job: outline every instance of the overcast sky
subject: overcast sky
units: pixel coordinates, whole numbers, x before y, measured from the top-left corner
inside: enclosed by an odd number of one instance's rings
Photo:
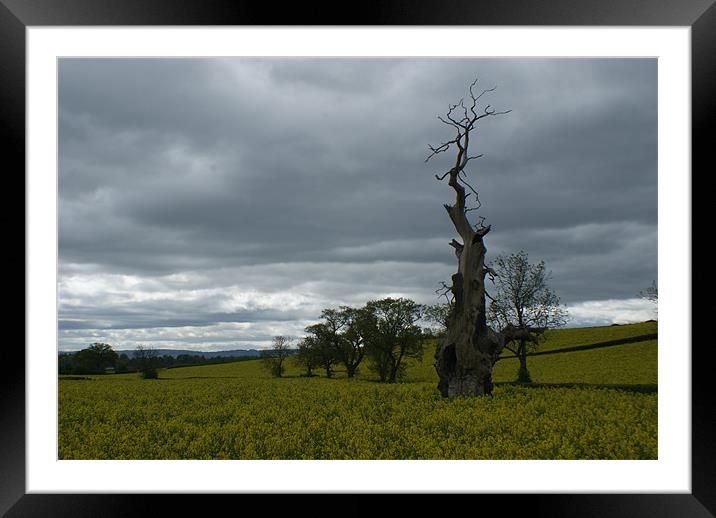
[[[533,263],[543,259],[552,274],[551,285],[569,309],[572,326],[632,322],[653,318],[653,306],[637,296],[657,278],[657,63],[655,59],[60,59],[59,65],[59,349],[79,349],[99,340],[121,349],[138,345],[205,350],[265,347],[276,334],[302,335],[305,326],[318,320],[321,308],[363,304],[374,297],[405,296],[425,304],[438,301],[434,291],[456,271],[455,256],[448,242],[456,235],[442,205],[453,201],[452,190],[433,175],[447,170],[451,155],[424,164],[429,146],[452,138],[451,129],[436,118],[466,94],[469,83],[477,76],[477,91],[498,86],[480,100],[510,114],[483,120],[470,144],[484,157],[471,162],[470,175],[483,203],[479,213],[493,229],[486,239],[488,256],[525,250]]]

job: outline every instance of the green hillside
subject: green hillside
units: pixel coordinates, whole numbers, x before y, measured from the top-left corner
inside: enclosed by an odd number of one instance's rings
[[[570,328],[547,330],[544,334],[544,340],[539,346],[539,351],[554,350],[567,347],[579,346],[622,339],[628,339],[640,336],[658,334],[658,323],[654,321],[649,321],[641,323],[595,327],[575,328]]]
[[[528,357],[528,367],[534,383],[571,383],[640,385],[657,383],[657,340],[650,340],[641,342],[624,344],[619,346],[549,355]],[[515,377],[519,367],[519,362],[515,357],[498,361],[493,372],[494,381],[509,381]]]
[[[526,386],[514,385],[518,360],[506,357],[497,362],[494,375],[496,386],[493,397],[442,399],[436,390],[437,378],[431,362],[436,343],[427,344],[423,361],[412,363],[402,383],[381,385],[365,367],[351,381],[339,370],[334,379],[300,377],[301,371],[290,358],[285,378],[271,378],[259,360],[161,370],[159,380],[142,380],[135,374],[89,376],[84,380],[59,379],[59,458],[105,458],[158,459],[164,458],[309,459],[648,459],[657,458],[657,340],[651,340],[580,351],[560,352],[527,358],[534,383]],[[541,350],[551,350],[656,333],[656,323],[549,331]]]
[[[652,346],[644,346],[644,342],[631,343],[584,351],[537,356],[528,358],[528,366],[534,382],[551,383],[563,383],[569,382],[614,384],[615,383],[656,383],[656,340],[651,340]],[[623,339],[627,340],[640,336],[657,334],[657,325],[656,321],[625,325],[547,330],[537,352],[556,351],[566,348],[614,341]],[[437,377],[433,365],[433,358],[437,344],[434,340],[426,348],[423,361],[412,365],[407,374],[409,380],[437,383]],[[503,358],[496,363],[493,379],[498,382],[505,382],[515,379],[519,364],[516,358]],[[619,366],[624,362],[630,364],[626,370]],[[505,351],[503,356],[511,356],[510,351]],[[637,346],[637,350],[629,347]]]

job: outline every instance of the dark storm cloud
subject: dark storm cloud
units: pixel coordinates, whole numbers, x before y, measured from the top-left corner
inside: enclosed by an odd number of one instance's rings
[[[475,153],[485,153],[470,169],[482,201],[481,213],[494,228],[487,241],[489,254],[525,250],[533,260],[544,259],[553,273],[553,285],[566,302],[633,297],[656,277],[656,183],[657,133],[656,60],[500,59],[113,59],[63,59],[59,68],[60,273],[77,276],[77,282],[60,286],[60,298],[75,304],[61,306],[60,317],[66,329],[97,326],[101,328],[162,327],[262,320],[311,318],[312,305],[346,298],[345,293],[407,292],[425,301],[433,300],[436,283],[449,277],[455,259],[447,243],[454,235],[441,203],[451,202],[451,190],[432,176],[449,168],[449,155],[424,164],[428,145],[451,139],[450,129],[435,118],[466,93],[467,85],[478,76],[478,90],[499,86],[482,98],[498,109],[512,109],[508,115],[486,119],[473,140]],[[301,303],[292,314],[274,315],[275,309],[232,306],[205,308],[206,298],[174,301],[167,277],[187,271],[200,287],[213,286],[215,304],[225,289],[300,293]],[[121,305],[134,302],[129,288],[124,299],[107,302],[109,283],[85,290],[98,275],[122,275],[134,279],[163,278],[161,303],[149,297],[128,313]],[[274,263],[286,266],[268,273]],[[375,263],[392,265],[393,273]],[[321,281],[335,275],[333,284]]]

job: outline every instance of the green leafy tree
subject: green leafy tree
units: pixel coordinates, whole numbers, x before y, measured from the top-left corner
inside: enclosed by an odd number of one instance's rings
[[[135,349],[133,359],[137,369],[143,379],[158,379],[158,371],[161,360],[155,348],[139,345]]]
[[[322,340],[332,349],[332,354],[325,353],[345,366],[348,379],[354,377],[365,355],[365,334],[370,318],[364,308],[354,308],[342,305],[339,309],[326,309],[321,312],[322,321],[320,326],[314,329],[313,333]]]
[[[563,326],[569,317],[566,310],[560,303],[560,299],[549,286],[551,275],[546,269],[544,261],[534,264],[530,264],[527,253],[521,252],[496,257],[492,266],[495,294],[489,296],[488,318],[491,324],[503,333],[506,348],[518,357],[520,364],[517,381],[530,383],[531,379],[527,366],[527,353],[537,349],[546,329]]]
[[[422,359],[423,349],[423,333],[418,324],[423,314],[423,306],[405,298],[385,298],[380,300],[369,301],[365,306],[366,318],[364,334],[366,353],[370,359],[370,367],[378,376],[380,381],[392,383],[401,378],[404,373],[407,359]]]
[[[119,355],[115,368],[115,372],[120,373],[125,373],[129,371],[130,359],[126,353],[123,353]]]
[[[92,344],[88,347],[76,353],[72,359],[74,373],[97,374],[104,373],[106,369],[110,367],[114,368],[118,358],[117,354],[109,344],[96,342]]]
[[[365,356],[366,351],[365,347],[366,337],[370,329],[371,321],[371,314],[364,308],[354,308],[342,306],[340,310],[344,323],[344,329],[341,336],[341,340],[337,342],[337,355],[340,361],[345,366],[348,378],[353,378]]]
[[[429,329],[432,335],[438,337],[442,337],[446,332],[450,315],[453,308],[453,302],[449,302],[447,303],[438,303],[424,307],[423,318],[425,321],[432,325]]]
[[[291,342],[289,338],[282,335],[280,335],[273,338],[271,349],[263,351],[261,354],[264,366],[269,370],[274,377],[282,377],[285,369],[284,361],[291,354],[290,346]]]
[[[71,374],[75,372],[75,366],[73,360],[75,354],[65,353],[59,353],[58,358],[58,374]]]
[[[313,370],[320,365],[318,356],[316,352],[315,343],[315,337],[311,336],[307,336],[298,343],[298,352],[296,358],[296,363],[305,369],[305,376],[310,377],[314,376]]]
[[[326,322],[312,325],[306,327],[306,332],[310,334],[306,339],[310,345],[312,351],[318,365],[324,369],[328,378],[333,377],[333,367],[339,360],[334,342],[336,338],[334,331]]]

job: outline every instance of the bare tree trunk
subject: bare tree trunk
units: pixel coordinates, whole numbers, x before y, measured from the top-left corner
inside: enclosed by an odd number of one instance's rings
[[[457,247],[459,260],[458,272],[452,276],[452,292],[455,300],[453,312],[450,318],[445,337],[436,352],[436,370],[440,379],[438,388],[443,396],[450,397],[457,395],[476,396],[492,394],[492,372],[493,366],[502,349],[503,343],[499,336],[487,326],[484,282],[487,271],[484,264],[485,248],[482,238],[490,228],[483,228],[481,232],[473,231],[468,225],[462,227],[466,235],[462,237],[468,245],[461,248]],[[451,207],[447,209],[452,217],[456,207]]]
[[[525,355],[523,353],[519,358],[520,362],[520,366],[518,376],[518,381],[522,383],[526,383],[530,382],[531,377],[527,368],[526,359]]]
[[[521,339],[518,351],[519,352],[518,356],[520,364],[518,375],[518,382],[523,382],[527,383],[531,381],[531,377],[527,368],[527,359],[526,361],[527,350],[526,341]]]
[[[436,370],[440,379],[438,388],[443,396],[450,397],[457,395],[475,396],[492,395],[492,368],[504,344],[498,335],[486,325],[485,277],[489,271],[484,262],[486,250],[483,239],[490,230],[490,226],[474,229],[467,218],[465,208],[466,190],[458,180],[463,146],[458,159],[458,165],[449,172],[449,185],[456,191],[456,204],[444,205],[464,245],[454,240],[450,243],[455,249],[458,260],[458,272],[452,276],[451,290],[454,298],[454,303],[444,340],[436,352]],[[468,148],[465,141],[464,149]]]

